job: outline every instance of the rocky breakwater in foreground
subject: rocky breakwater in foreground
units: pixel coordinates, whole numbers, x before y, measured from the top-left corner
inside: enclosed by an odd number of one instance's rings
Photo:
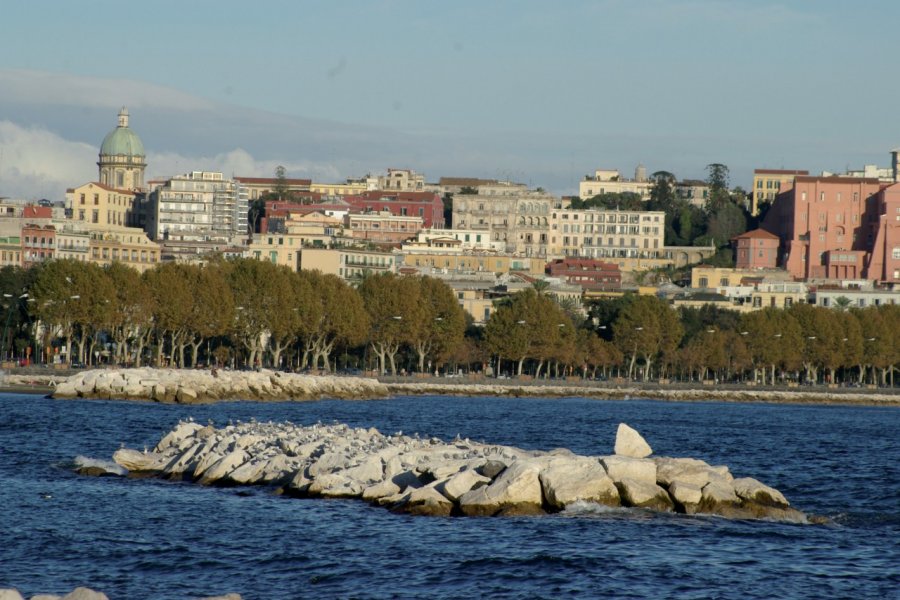
[[[171,403],[193,404],[229,400],[310,400],[322,398],[363,399],[388,397],[389,393],[384,385],[373,379],[293,374],[269,370],[249,371],[205,370],[136,368],[132,369],[106,369],[85,371],[72,376],[56,385],[52,398],[135,399]]]
[[[792,507],[780,492],[751,478],[734,478],[726,466],[712,466],[698,459],[653,457],[651,448],[638,433],[623,423],[618,428],[613,456],[580,456],[564,449],[542,452],[476,442],[458,438],[448,442],[401,434],[385,435],[374,429],[351,428],[344,424],[301,426],[288,423],[238,423],[220,429],[184,421],[163,437],[151,453],[122,448],[113,455],[114,461],[132,474],[191,480],[206,485],[271,485],[288,494],[305,497],[358,498],[404,513],[447,516],[533,515],[561,511],[578,502],[693,514],[703,513],[743,519],[766,519],[807,522],[806,515]]]

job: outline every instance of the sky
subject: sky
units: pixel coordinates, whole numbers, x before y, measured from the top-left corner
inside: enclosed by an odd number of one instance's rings
[[[579,180],[600,168],[615,168],[629,178],[638,163],[685,178],[704,179],[709,162],[728,165],[732,184],[749,188],[754,167],[841,171],[869,164],[888,166],[890,149],[900,146],[900,79],[896,74],[900,3],[886,0],[759,0],[433,1],[425,0],[319,1],[155,0],[151,2],[31,0],[3,3],[0,32],[0,197],[63,199],[66,188],[97,179],[97,155],[102,138],[115,127],[119,108],[126,105],[147,152],[148,179],[205,169],[241,176],[270,176],[282,164],[289,175],[325,182],[385,172],[389,168],[412,168],[434,182],[443,176],[512,179],[559,194],[577,193]]]

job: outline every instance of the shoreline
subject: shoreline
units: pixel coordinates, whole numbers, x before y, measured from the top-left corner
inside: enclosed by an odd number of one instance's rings
[[[412,377],[398,377],[386,376],[377,379],[357,376],[297,375],[301,377],[323,382],[327,380],[368,382],[381,386],[390,396],[405,395],[442,395],[457,396],[553,398],[576,397],[610,400],[648,399],[675,402],[730,402],[867,406],[900,406],[900,388],[878,388],[762,387],[727,384],[715,386],[681,383],[618,383],[581,380],[558,382],[551,380]],[[84,371],[73,375],[59,374],[5,374],[0,377],[0,393],[53,395],[57,385],[90,372]],[[181,371],[168,369],[152,371],[174,374],[185,381],[210,372],[188,369]],[[221,398],[216,401],[259,401],[261,398]],[[139,398],[124,393],[121,399],[155,401],[153,397]],[[286,375],[271,371],[263,371],[270,376],[280,378]],[[100,374],[111,373],[116,369],[100,369],[92,372]],[[285,401],[298,399],[284,396]],[[268,401],[281,399],[269,397]],[[254,372],[231,372],[237,374]],[[322,397],[328,397],[327,391]]]

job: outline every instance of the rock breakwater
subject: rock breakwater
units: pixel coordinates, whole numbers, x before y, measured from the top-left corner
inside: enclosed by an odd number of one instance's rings
[[[559,512],[578,502],[691,514],[706,513],[732,518],[806,522],[806,515],[792,507],[780,492],[752,478],[734,478],[727,467],[710,465],[698,459],[657,457],[640,434],[623,424],[619,428],[613,456],[579,456],[564,448],[546,452],[476,442],[458,437],[450,441],[402,434],[384,435],[375,429],[352,428],[344,424],[239,423],[220,428],[182,421],[162,438],[152,452],[120,448],[112,459],[134,476],[150,475],[211,485],[270,485],[287,494],[304,497],[357,498],[400,512],[419,515],[464,516],[529,515]]]
[[[363,378],[293,374],[270,370],[252,371],[204,370],[136,368],[132,369],[106,369],[83,371],[57,384],[52,394],[52,398],[130,399],[172,403],[196,404],[228,400],[312,400],[322,398],[361,399],[381,398],[389,396],[387,388],[376,380]]]

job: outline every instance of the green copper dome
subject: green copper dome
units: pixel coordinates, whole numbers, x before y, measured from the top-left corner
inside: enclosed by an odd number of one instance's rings
[[[100,150],[100,155],[104,155],[113,156],[117,155],[138,156],[144,157],[145,153],[143,145],[140,139],[128,126],[128,113],[127,109],[123,107],[119,114],[119,122],[118,127],[107,134],[102,143]]]

